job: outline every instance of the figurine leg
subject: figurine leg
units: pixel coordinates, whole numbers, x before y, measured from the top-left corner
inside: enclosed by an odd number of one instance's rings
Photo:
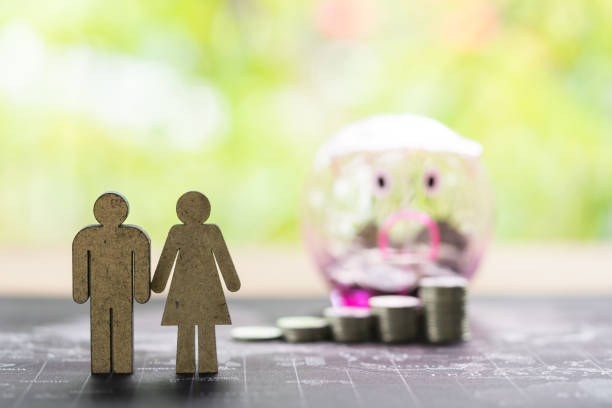
[[[91,370],[92,374],[106,374],[111,372],[111,361],[110,346],[111,342],[110,333],[110,309],[106,306],[99,306],[92,303],[90,311],[91,317]]]
[[[112,350],[113,372],[121,374],[131,374],[133,370],[133,314],[132,305],[128,303],[112,309],[112,342]]]
[[[206,373],[218,373],[218,366],[216,348],[215,325],[198,325],[198,372],[203,374]]]
[[[195,373],[195,325],[179,325],[178,328],[177,349],[176,364],[176,373],[192,374]]]

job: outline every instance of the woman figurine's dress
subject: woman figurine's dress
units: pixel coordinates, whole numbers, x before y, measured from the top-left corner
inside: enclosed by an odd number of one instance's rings
[[[203,224],[210,214],[210,205],[207,198],[199,192],[189,192],[182,195],[177,204],[177,213],[183,224],[173,226],[170,231],[157,266],[151,286],[154,291],[159,293],[164,289],[176,258],[176,264],[162,320],[162,325],[178,325],[177,358],[177,372],[186,373],[195,372],[195,326],[198,326],[199,372],[217,372],[216,348],[214,330],[215,325],[231,324],[230,318],[217,267],[217,265],[229,291],[237,291],[240,287],[240,282],[219,227],[213,224]]]
[[[221,233],[216,225],[200,225],[195,226],[179,225],[172,227],[168,237],[172,247],[170,256],[175,257],[174,248],[178,249],[178,254],[162,320],[162,325],[176,325],[183,324],[202,325],[206,324],[221,325],[232,324],[214,258],[213,252],[218,256],[218,252],[227,252],[227,248],[217,248],[220,240],[223,246]],[[196,231],[191,231],[194,227],[198,227]]]

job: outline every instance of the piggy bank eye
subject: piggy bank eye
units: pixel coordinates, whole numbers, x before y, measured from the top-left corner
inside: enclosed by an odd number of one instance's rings
[[[391,188],[391,177],[386,172],[381,171],[374,173],[374,181],[373,179],[374,187],[374,192],[377,196],[382,197],[386,196],[390,192]]]
[[[437,171],[431,170],[425,173],[423,182],[426,194],[430,196],[435,195],[439,191],[440,187],[440,177]]]

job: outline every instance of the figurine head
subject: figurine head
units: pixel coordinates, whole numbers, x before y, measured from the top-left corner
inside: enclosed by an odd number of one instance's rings
[[[176,209],[178,218],[185,224],[200,224],[206,221],[210,217],[211,206],[209,201],[205,195],[196,191],[191,191],[182,195],[177,202]]]
[[[96,201],[93,209],[95,218],[101,225],[114,226],[118,226],[122,224],[128,216],[129,210],[129,205],[125,197],[119,193],[115,192],[106,192],[99,197]]]

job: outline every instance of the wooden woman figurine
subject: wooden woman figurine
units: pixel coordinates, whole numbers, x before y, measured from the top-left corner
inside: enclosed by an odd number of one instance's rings
[[[232,324],[217,269],[217,264],[229,291],[236,292],[240,287],[240,281],[219,227],[213,224],[203,224],[209,217],[211,208],[209,200],[200,192],[192,191],[184,194],[179,198],[176,208],[178,218],[184,223],[173,226],[170,230],[152,281],[151,288],[155,293],[163,292],[176,259],[176,264],[161,324],[178,326],[176,373],[195,373],[195,327],[198,326],[198,373],[216,373],[218,369],[216,350],[215,325]]]

